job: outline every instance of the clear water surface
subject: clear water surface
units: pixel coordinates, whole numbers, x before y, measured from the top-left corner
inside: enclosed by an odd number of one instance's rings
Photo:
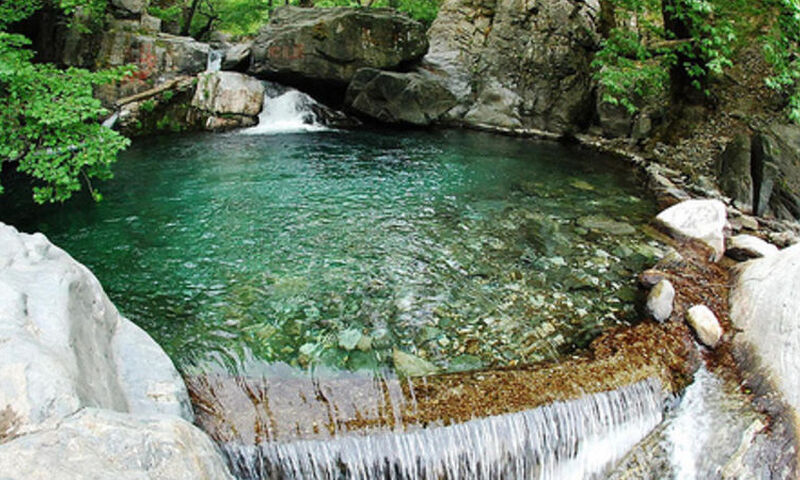
[[[49,208],[19,207],[0,213],[0,219],[26,231],[41,231],[94,272],[122,313],[148,331],[183,369],[209,361],[233,366],[246,357],[307,367],[311,363],[352,370],[391,367],[394,349],[423,358],[446,372],[550,359],[584,345],[604,328],[631,318],[634,275],[657,254],[657,245],[640,231],[655,212],[624,166],[574,147],[468,132],[391,133],[364,131],[251,136],[237,134],[172,136],[136,141],[115,166],[116,178],[101,187],[106,199],[97,205],[84,198]]]

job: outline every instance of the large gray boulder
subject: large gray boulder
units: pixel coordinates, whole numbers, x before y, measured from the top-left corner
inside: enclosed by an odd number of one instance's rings
[[[734,201],[736,206],[749,213],[753,208],[753,183],[751,169],[751,138],[747,135],[742,134],[735,137],[726,147],[718,161],[717,172],[720,189]]]
[[[126,412],[149,414],[158,413],[178,416],[191,421],[193,417],[185,385],[167,355],[146,333],[120,315],[90,271],[52,244],[41,234],[28,235],[18,233],[14,228],[0,224],[0,380],[0,408],[9,406],[20,419],[24,430],[37,428],[54,423],[84,407],[97,407]]]
[[[595,22],[599,8],[597,1],[575,2],[567,0],[553,0],[545,2],[523,2],[519,0],[445,0],[429,32],[431,47],[425,60],[429,67],[448,76],[447,86],[460,99],[460,107],[451,111],[451,120],[456,123],[512,128],[533,128],[559,133],[572,131],[589,121],[594,109],[591,61],[598,44]]]
[[[237,72],[218,71],[199,75],[196,89],[191,105],[195,111],[192,115],[194,122],[198,123],[208,130],[219,130],[221,125],[228,128],[251,126],[257,124],[257,116],[261,112],[264,100],[265,88],[261,81]]]
[[[418,72],[404,73],[381,71],[376,69],[366,68],[358,71],[348,87],[345,98],[345,104],[359,113],[387,123],[404,123],[416,125],[428,125],[434,122],[457,103],[455,96],[435,79]]]
[[[761,215],[769,209],[776,216],[783,219],[800,219],[800,127],[786,124],[774,124],[753,137],[752,152],[754,191],[754,208],[757,214]]]
[[[0,224],[0,412],[0,437],[13,437],[0,448],[0,477],[23,478],[96,478],[116,477],[113,472],[127,472],[128,478],[145,478],[147,470],[157,464],[182,458],[180,465],[195,465],[186,473],[157,475],[148,478],[228,478],[199,475],[205,467],[198,457],[213,458],[216,451],[201,431],[192,431],[193,413],[183,380],[163,350],[141,329],[120,315],[90,271],[40,234],[21,234],[12,227]],[[154,418],[159,418],[157,432],[148,433]],[[217,471],[225,472],[222,462],[209,460],[218,465]],[[103,469],[111,464],[128,465],[124,467]],[[166,442],[174,446],[160,448]]]
[[[734,326],[739,331],[734,340],[737,344],[750,346],[762,370],[781,393],[793,410],[796,427],[800,426],[800,350],[800,297],[797,293],[800,289],[800,245],[795,245],[770,256],[743,263],[738,268],[734,286],[730,294],[730,316]]]
[[[233,479],[216,447],[207,435],[187,421],[176,417],[155,415],[137,416],[101,409],[87,408],[61,422],[57,428],[44,430],[17,438],[7,443],[0,443],[0,478],[35,480],[68,479],[77,480],[90,479],[145,480],[220,480]]]
[[[699,240],[713,249],[715,261],[720,260],[725,252],[725,237],[724,232],[727,222],[727,211],[725,205],[717,200],[686,200],[663,211],[657,215],[656,221],[671,234],[676,236]]]
[[[428,43],[424,27],[419,23],[391,9],[357,9],[344,7],[312,9],[284,6],[273,11],[269,23],[261,31],[252,46],[252,62],[249,72],[259,77],[284,81],[290,84],[321,80],[345,86],[360,68],[396,69],[405,64],[421,59],[428,49]]]

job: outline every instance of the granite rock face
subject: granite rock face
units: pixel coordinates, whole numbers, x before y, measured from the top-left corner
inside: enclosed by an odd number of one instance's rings
[[[544,2],[523,2],[519,0],[445,0],[429,32],[431,47],[425,61],[429,70],[436,71],[448,77],[446,84],[460,101],[460,105],[449,113],[450,121],[472,125],[484,125],[509,128],[533,128],[558,133],[566,133],[577,129],[588,122],[594,111],[591,59],[598,44],[595,25],[599,6],[598,1],[573,2],[566,0],[555,0]]]
[[[753,137],[752,152],[754,192],[754,210],[760,216],[769,210],[779,218],[792,220],[800,218],[800,127],[784,124],[774,124]]]
[[[404,123],[416,125],[428,125],[434,122],[457,103],[455,96],[435,79],[418,72],[404,73],[382,71],[374,69],[360,69],[347,88],[345,103],[356,112],[386,123]]]
[[[229,478],[216,449],[204,434],[191,425],[193,414],[183,380],[163,350],[141,329],[120,315],[90,271],[40,234],[21,234],[12,227],[0,224],[0,413],[0,476],[4,478],[83,478]]]
[[[147,334],[119,314],[92,273],[40,234],[28,235],[19,233],[12,227],[0,225],[0,380],[0,406],[10,406],[28,430],[57,421],[84,407],[96,407],[134,413],[175,415],[191,421],[192,411],[183,381],[167,355]]]
[[[97,93],[99,98],[108,104],[112,104],[117,100],[149,89],[168,80],[185,75],[196,75],[206,69],[210,49],[209,45],[190,38],[161,33],[142,32],[138,22],[131,23],[121,20],[113,21],[108,30],[103,33],[94,63],[95,68],[105,68],[131,64],[136,65],[137,71],[131,76],[119,82],[99,87]]]
[[[785,400],[793,410],[796,427],[800,427],[800,344],[800,297],[797,293],[800,289],[800,245],[795,245],[770,256],[743,263],[738,267],[736,281],[730,294],[731,318],[734,326],[741,331],[734,338],[735,343],[751,347],[761,369],[782,394]]]
[[[228,128],[250,126],[258,123],[256,118],[261,111],[264,100],[265,89],[261,81],[237,72],[218,71],[199,75],[197,87],[191,105],[195,109],[194,120],[208,130],[216,130],[221,121],[227,121]]]
[[[715,260],[721,259],[725,251],[725,239],[724,232],[727,222],[727,213],[725,205],[717,200],[686,200],[667,209],[657,215],[656,220],[671,234],[699,240],[713,249]]]
[[[277,80],[294,85],[310,81],[324,81],[345,86],[351,80],[358,70],[365,67],[392,70],[419,59],[427,52],[428,42],[423,25],[391,9],[358,9],[343,7],[309,9],[289,6],[278,7],[271,15],[270,21],[261,31],[252,46],[252,60],[249,73],[265,79]]]
[[[48,429],[22,436],[6,443],[0,443],[0,478],[36,480],[68,479],[173,480],[232,480],[224,461],[211,439],[195,426],[185,420],[172,416],[146,415],[132,415],[103,409],[87,408],[63,420],[56,429]]]
[[[751,172],[751,138],[746,135],[738,135],[728,145],[718,160],[717,171],[720,187],[725,194],[731,197],[736,204],[745,211],[752,212],[753,204],[753,184]]]

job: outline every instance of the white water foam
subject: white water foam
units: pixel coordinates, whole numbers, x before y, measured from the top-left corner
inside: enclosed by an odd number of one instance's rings
[[[262,111],[258,116],[259,123],[254,127],[238,130],[237,133],[251,135],[323,131],[330,129],[320,123],[312,108],[316,104],[315,100],[306,94],[294,89],[290,89],[272,96],[268,92],[265,96]]]
[[[351,435],[324,441],[315,440],[280,443],[271,442],[256,446],[222,445],[238,478],[249,479],[284,478],[293,479],[430,479],[522,479],[559,480],[603,478],[604,472],[661,422],[663,409],[662,387],[658,380],[650,379],[617,390],[590,395],[576,400],[555,403],[527,411],[473,420],[459,424],[421,429],[413,432],[384,433],[363,436]]]

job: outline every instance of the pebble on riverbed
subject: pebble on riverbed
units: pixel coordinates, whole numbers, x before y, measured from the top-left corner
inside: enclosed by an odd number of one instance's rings
[[[709,308],[704,305],[695,305],[686,312],[686,321],[694,331],[701,343],[710,348],[715,348],[718,344],[722,337],[723,331],[715,314]]]
[[[675,296],[675,289],[669,280],[664,279],[658,282],[653,288],[648,296],[646,305],[647,313],[660,323],[667,321],[671,315],[673,310],[673,303]]]

